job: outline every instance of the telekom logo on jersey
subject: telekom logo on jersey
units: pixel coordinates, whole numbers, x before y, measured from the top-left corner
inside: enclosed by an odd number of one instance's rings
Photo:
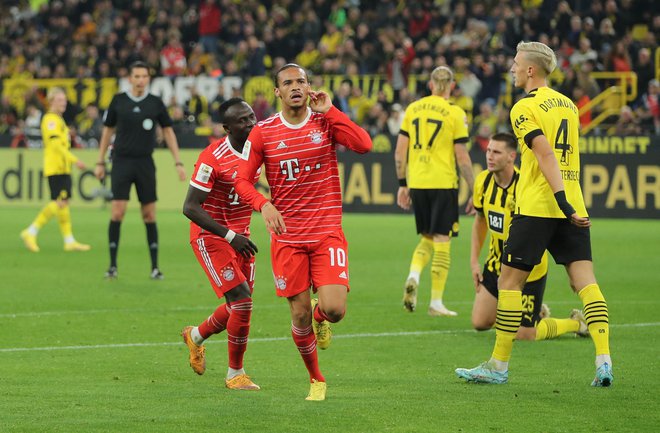
[[[287,175],[285,180],[290,181],[294,181],[298,178],[296,176],[301,170],[299,166],[298,158],[293,158],[280,161],[281,174]],[[321,163],[317,163],[313,166],[309,165],[305,165],[302,169],[303,170],[309,173],[312,169],[317,170],[321,168]]]
[[[294,159],[289,159],[280,161],[280,166],[282,174],[287,175],[286,180],[291,181],[296,180],[295,174],[299,173],[300,171],[298,160],[297,158],[292,158]]]

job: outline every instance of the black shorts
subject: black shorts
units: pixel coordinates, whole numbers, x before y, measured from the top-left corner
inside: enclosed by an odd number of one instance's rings
[[[527,271],[531,271],[534,266],[539,263],[545,250],[549,251],[557,264],[565,265],[580,260],[592,260],[590,237],[590,229],[573,226],[568,219],[535,217],[520,215],[514,215],[510,228],[509,236],[504,245],[502,263],[515,268]]]
[[[521,327],[535,327],[540,320],[540,315],[547,278],[547,274],[540,279],[533,281],[528,281],[523,288],[522,295],[522,316]],[[482,283],[486,290],[497,299],[498,297],[498,275],[490,270],[485,266],[482,273],[483,277]]]
[[[59,175],[47,176],[50,192],[51,200],[65,200],[71,198],[72,186],[72,177],[68,174],[63,174]]]
[[[410,189],[410,196],[412,200],[416,223],[417,233],[430,235],[437,234],[452,236],[458,236],[459,227],[458,220],[459,215],[458,210],[458,189]]]
[[[155,202],[157,200],[156,187],[156,169],[152,157],[136,158],[120,158],[114,157],[113,162],[111,176],[111,185],[113,200],[129,200],[131,185],[135,184],[136,189],[139,201],[143,204]]]

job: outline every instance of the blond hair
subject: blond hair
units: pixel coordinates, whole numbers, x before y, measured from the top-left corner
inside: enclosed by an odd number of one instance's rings
[[[60,94],[64,94],[66,97],[66,93],[63,88],[59,87],[52,87],[48,89],[47,95],[47,99],[48,103],[51,103],[56,95]]]
[[[452,73],[451,69],[445,66],[439,66],[434,69],[431,74],[431,80],[435,89],[439,93],[444,93],[453,80],[454,78],[453,71]]]
[[[517,52],[521,52],[525,54],[526,59],[542,69],[546,76],[553,72],[557,65],[557,61],[555,53],[550,47],[540,42],[520,42],[517,46]]]

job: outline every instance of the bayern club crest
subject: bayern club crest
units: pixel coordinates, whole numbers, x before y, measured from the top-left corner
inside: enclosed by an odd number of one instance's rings
[[[277,277],[275,280],[276,288],[279,290],[285,290],[287,285],[286,282],[285,278],[281,277]]]
[[[223,270],[223,279],[227,281],[231,281],[234,279],[235,275],[233,269],[228,268]]]
[[[318,131],[314,131],[309,134],[311,141],[315,144],[320,144],[322,141],[322,134]]]

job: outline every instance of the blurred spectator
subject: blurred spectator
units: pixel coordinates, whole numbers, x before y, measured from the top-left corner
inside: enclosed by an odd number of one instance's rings
[[[399,94],[402,89],[407,86],[408,80],[409,69],[412,62],[415,57],[415,52],[411,39],[405,38],[403,42],[403,46],[395,49],[393,54],[393,58],[387,63],[387,73],[388,79],[394,91],[394,102],[400,102]]]
[[[208,53],[216,54],[218,50],[219,36],[221,32],[221,9],[217,4],[216,0],[202,0],[202,3],[199,9],[198,26],[199,42],[203,47],[205,52]]]
[[[353,84],[351,80],[343,79],[338,89],[334,92],[333,105],[341,111],[347,115],[353,120],[355,118],[355,114],[350,104],[349,98],[351,97]]]
[[[496,131],[498,117],[493,108],[492,102],[484,101],[479,106],[479,114],[475,117],[470,136],[474,137],[474,141],[485,153],[490,138]]]
[[[273,108],[265,97],[264,93],[258,90],[255,94],[255,98],[251,105],[256,117],[258,121],[264,120],[274,113]]]
[[[100,140],[103,127],[103,121],[98,106],[94,104],[88,104],[85,108],[82,114],[77,117],[76,121],[78,128],[78,132],[81,138],[87,142],[87,147],[97,147]]]
[[[655,76],[655,68],[651,56],[651,51],[647,48],[641,48],[638,52],[636,61],[634,65],[634,70],[637,75],[637,98],[634,105],[639,105],[642,101],[642,96],[647,90],[648,84]]]
[[[218,80],[217,93],[213,100],[209,104],[209,110],[211,118],[214,123],[221,123],[221,119],[219,117],[218,111],[221,104],[226,101],[224,94],[224,86],[223,82]]]
[[[161,71],[164,76],[172,78],[179,76],[183,76],[185,73],[187,65],[186,55],[180,40],[180,35],[178,31],[171,31],[168,37],[168,44],[160,51]]]
[[[572,99],[578,109],[579,110],[587,104],[591,102],[591,100],[581,87],[575,87],[572,92]],[[589,110],[579,116],[580,126],[584,127],[590,124],[592,120],[592,115],[591,110]]]
[[[642,95],[640,104],[636,112],[645,130],[652,131],[655,135],[660,135],[660,82],[654,79],[649,81],[648,86],[648,90]]]
[[[42,115],[42,111],[36,106],[32,104],[28,104],[26,108],[26,114],[24,124],[25,128],[40,128]]]
[[[633,111],[629,106],[622,106],[619,117],[616,122],[614,129],[614,131],[609,131],[615,135],[624,136],[631,136],[640,135],[642,131],[640,125],[639,120]]]
[[[598,58],[598,54],[591,47],[591,43],[589,39],[583,37],[579,39],[579,47],[577,51],[572,54],[570,58],[570,62],[571,66],[575,68],[579,68],[583,64],[588,61],[592,61],[596,62]]]
[[[202,124],[209,116],[209,107],[208,102],[205,96],[199,93],[196,87],[193,84],[190,88],[190,98],[186,102],[184,111],[190,120],[194,123],[198,125]]]
[[[389,116],[387,122],[387,129],[390,135],[395,136],[399,134],[403,119],[404,110],[400,103],[395,103],[391,105]]]

